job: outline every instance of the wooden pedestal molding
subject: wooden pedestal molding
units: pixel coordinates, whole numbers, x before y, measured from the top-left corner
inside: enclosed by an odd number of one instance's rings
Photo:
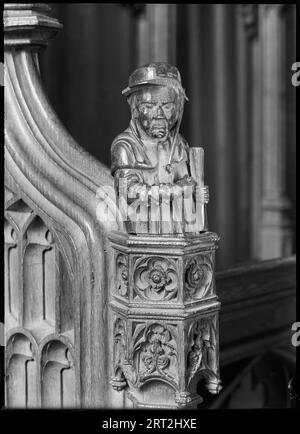
[[[128,398],[132,401],[134,407],[161,408],[191,408],[203,400],[197,393],[196,386],[201,376],[206,379],[206,387],[212,393],[218,393],[221,389],[219,370],[218,315],[220,305],[215,289],[214,261],[218,238],[217,234],[209,232],[194,236],[173,237],[128,235],[123,233],[114,232],[109,236],[114,250],[115,280],[110,306],[113,313],[113,370],[111,382],[112,387],[119,391],[126,388]]]

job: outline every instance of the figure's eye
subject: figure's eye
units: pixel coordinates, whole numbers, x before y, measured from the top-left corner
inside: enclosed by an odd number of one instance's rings
[[[171,110],[174,106],[174,104],[172,103],[166,103],[165,102],[164,107],[166,110]]]
[[[145,109],[150,110],[153,108],[154,104],[149,102],[150,103],[143,103],[142,102],[141,107],[144,111]]]
[[[144,106],[148,109],[152,109],[154,105],[151,103],[146,103]]]

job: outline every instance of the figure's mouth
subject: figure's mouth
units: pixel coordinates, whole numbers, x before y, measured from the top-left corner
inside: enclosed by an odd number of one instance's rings
[[[168,126],[166,121],[164,120],[156,120],[152,122],[150,128],[150,132],[152,136],[160,138],[164,137],[167,134],[168,130]]]

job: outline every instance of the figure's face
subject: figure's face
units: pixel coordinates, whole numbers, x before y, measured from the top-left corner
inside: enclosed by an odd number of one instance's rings
[[[174,89],[163,86],[152,86],[146,88],[138,93],[136,106],[138,111],[138,119],[141,126],[147,135],[152,138],[162,139],[166,137],[171,129],[173,128],[178,118],[179,112],[178,99]]]

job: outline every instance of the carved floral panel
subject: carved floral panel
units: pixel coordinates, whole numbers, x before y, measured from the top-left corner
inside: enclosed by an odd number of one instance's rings
[[[130,324],[127,330],[127,323],[123,318],[117,317],[114,324],[114,368],[113,377],[111,383],[114,389],[120,390],[127,386],[128,382],[132,386],[138,388],[149,380],[161,380],[176,388],[178,384],[178,348],[176,326],[168,325],[157,322],[149,324],[135,322]],[[128,332],[131,334],[127,343]]]
[[[133,274],[134,284],[134,296],[141,299],[155,301],[163,301],[174,300],[177,298],[179,281],[178,274],[177,263],[175,259],[155,256],[149,257],[150,256],[140,258],[135,262]]]
[[[186,260],[184,277],[185,281],[185,289],[184,296],[185,300],[197,300],[208,296],[212,294],[213,288],[213,261],[211,253],[210,255],[199,255],[195,257],[191,257]]]
[[[129,358],[130,357],[137,373],[139,383],[143,383],[150,379],[162,379],[176,387],[178,380],[178,346],[176,337],[177,335],[174,327],[158,322],[149,325],[143,324],[137,326],[132,337],[132,344]]]

